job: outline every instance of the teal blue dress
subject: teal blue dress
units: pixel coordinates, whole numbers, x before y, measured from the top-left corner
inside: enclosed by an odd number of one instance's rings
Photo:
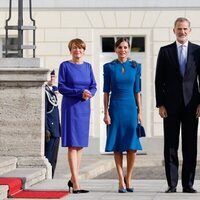
[[[111,62],[104,65],[104,84],[103,91],[107,93],[111,93],[109,105],[109,114],[111,118],[111,124],[107,128],[107,138],[105,150],[107,152],[123,152],[129,150],[142,150],[142,147],[139,138],[137,137],[136,130],[138,124],[137,111],[137,107],[136,103],[135,94],[141,92],[141,65],[132,60],[128,60],[123,64],[118,61],[119,60],[115,60]]]

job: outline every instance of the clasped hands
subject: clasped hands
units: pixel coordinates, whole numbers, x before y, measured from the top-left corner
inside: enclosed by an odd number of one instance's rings
[[[82,98],[85,100],[87,100],[91,98],[92,96],[91,92],[89,90],[85,89],[82,94]]]

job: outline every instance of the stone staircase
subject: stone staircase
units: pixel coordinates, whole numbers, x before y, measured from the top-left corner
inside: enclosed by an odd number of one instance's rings
[[[9,157],[5,156],[6,157],[0,157],[0,177],[3,173],[4,174],[15,169],[16,169],[17,162],[17,158],[13,157]]]
[[[23,183],[23,188],[26,189],[33,185],[42,181],[46,179],[46,169],[44,168],[17,168],[17,158],[13,157],[0,157],[0,177],[17,177],[22,178],[24,185]],[[0,200],[2,200],[7,199],[8,189],[9,189],[7,185],[0,185]]]
[[[2,200],[7,199],[8,187],[7,185],[0,185],[0,199]]]

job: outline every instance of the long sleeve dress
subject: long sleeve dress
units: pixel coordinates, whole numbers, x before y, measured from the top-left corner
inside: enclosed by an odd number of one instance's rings
[[[61,109],[61,138],[63,147],[87,147],[88,145],[89,132],[90,114],[90,100],[85,100],[82,98],[82,94],[85,89],[89,90],[94,97],[96,90],[96,82],[93,73],[91,65],[85,61],[83,64],[75,64],[69,61],[66,61],[60,64],[58,82],[58,86],[59,92],[63,95]]]
[[[138,123],[137,112],[137,108],[135,96],[135,93],[139,93],[141,89],[141,82],[140,78],[141,74],[141,65],[134,61],[128,60],[124,63],[120,63],[117,59],[111,62],[104,65],[104,86],[103,91],[107,93],[111,93],[109,105],[109,114],[111,118],[111,123],[108,127],[107,132],[107,138],[105,150],[107,153],[112,151],[117,152],[123,152],[129,150],[140,150],[142,149],[138,136],[137,138],[136,130]]]

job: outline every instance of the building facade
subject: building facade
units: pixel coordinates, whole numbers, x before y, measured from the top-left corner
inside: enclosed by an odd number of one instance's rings
[[[37,30],[36,31],[36,56],[40,58],[41,66],[51,69],[55,68],[58,73],[59,65],[62,61],[70,58],[69,52],[67,48],[68,42],[74,38],[80,38],[84,40],[87,46],[85,60],[92,64],[98,87],[98,91],[92,102],[91,131],[90,136],[99,137],[105,139],[105,126],[103,123],[103,94],[102,90],[103,78],[103,64],[108,61],[112,60],[116,56],[111,47],[113,42],[120,36],[128,37],[133,44],[130,56],[130,58],[142,63],[142,100],[144,124],[148,137],[163,135],[162,126],[162,121],[155,106],[154,83],[155,70],[157,57],[160,47],[174,41],[173,26],[174,22],[177,17],[186,17],[191,21],[192,31],[190,37],[190,41],[200,44],[200,5],[198,0],[189,1],[185,0],[171,0],[167,1],[163,0],[126,0],[122,1],[118,0],[66,0],[32,0],[33,13],[33,17],[36,21]],[[8,17],[8,12],[9,0],[0,0],[0,57],[3,57],[4,53],[3,46],[5,38],[5,21]],[[28,0],[24,0],[24,24],[28,26],[31,22],[29,18],[28,5]],[[13,0],[13,9],[10,24],[17,23],[17,0]],[[31,33],[27,32],[24,35],[24,42],[31,42]],[[17,33],[13,32],[11,42],[15,42]],[[24,57],[31,57],[33,53],[26,51]]]

